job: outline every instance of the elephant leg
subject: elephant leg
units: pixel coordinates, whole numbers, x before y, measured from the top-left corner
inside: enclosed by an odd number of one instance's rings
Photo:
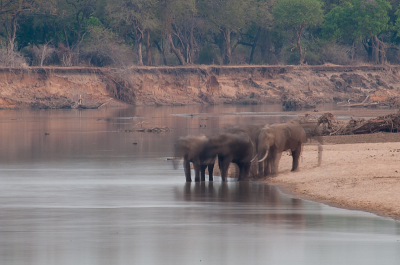
[[[202,165],[200,166],[201,170],[201,181],[205,181],[205,170],[207,167],[207,165]]]
[[[190,161],[188,159],[184,158],[184,160],[183,164],[186,180],[186,182],[190,182],[192,181],[191,178],[190,163]]]
[[[209,177],[209,181],[213,181],[213,176],[214,162],[213,164],[209,164],[208,167]]]
[[[201,166],[199,164],[195,163],[193,165],[195,172],[195,182],[200,182],[200,176]]]
[[[241,181],[246,179],[249,173],[251,165],[250,161],[249,163],[237,163],[237,164],[239,168],[239,176],[238,181]]]
[[[258,177],[262,177],[266,176],[264,174],[264,161],[262,162],[258,162]]]
[[[272,155],[268,155],[268,157],[263,161],[264,165],[263,163],[264,169],[264,177],[266,177],[270,175],[271,173]]]
[[[227,175],[228,170],[230,162],[229,159],[224,158],[222,157],[218,157],[219,166],[221,174],[222,181],[226,181]]]
[[[282,152],[275,152],[273,158],[272,156],[271,165],[271,174],[273,175],[277,174],[279,165],[280,157],[281,159]]]
[[[292,152],[293,161],[292,170],[290,171],[294,171],[298,168],[300,156],[302,147],[300,143],[299,146],[293,151]]]
[[[239,170],[238,181],[241,181],[243,177],[243,173],[244,167],[243,169],[244,163],[239,163],[241,162],[235,164],[238,166]]]
[[[251,166],[251,162],[247,162],[249,163],[244,163],[244,172],[243,179],[246,179],[249,175]]]

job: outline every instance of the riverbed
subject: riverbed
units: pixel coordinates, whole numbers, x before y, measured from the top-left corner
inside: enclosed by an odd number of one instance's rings
[[[369,213],[332,207],[285,194],[276,186],[257,181],[238,182],[231,178],[226,184],[217,176],[214,182],[196,183],[185,183],[183,168],[174,170],[167,158],[173,156],[173,143],[180,136],[191,134],[214,134],[231,125],[244,123],[279,122],[302,116],[305,112],[283,112],[280,106],[227,106],[144,107],[91,110],[16,110],[0,112],[1,133],[0,156],[0,263],[6,264],[306,264],[397,264],[400,259],[400,226],[398,222]],[[331,110],[338,118],[359,117],[372,117],[394,112],[387,109],[364,110],[338,109],[333,106],[318,107],[319,111]],[[156,128],[167,127],[170,131],[158,133],[134,132],[139,128]]]

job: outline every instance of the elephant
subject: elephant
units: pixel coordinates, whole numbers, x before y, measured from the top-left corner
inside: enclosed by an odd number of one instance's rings
[[[306,142],[306,133],[302,126],[298,122],[292,121],[287,123],[275,124],[269,126],[265,126],[261,131],[259,135],[258,146],[258,153],[261,158],[259,161],[264,163],[264,170],[261,175],[266,176],[277,173],[280,159],[283,151],[290,150],[293,158],[292,171],[294,171],[298,168],[300,155],[302,148],[302,144]]]
[[[218,163],[221,173],[222,181],[226,181],[227,174],[229,166],[231,162],[237,164],[239,168],[239,175],[238,180],[244,180],[248,175],[251,163],[253,159],[254,146],[250,138],[247,134],[243,133],[223,133],[210,137],[206,149],[206,153],[205,157],[211,157],[218,156]]]
[[[254,125],[251,124],[247,125],[239,125],[228,128],[228,132],[231,133],[237,134],[238,133],[244,133],[248,135],[253,143],[255,148],[253,152],[254,156],[252,157],[254,157],[258,154],[257,149],[258,145],[259,135],[261,131],[266,125],[264,124],[258,124]],[[253,176],[255,176],[259,175],[259,173],[263,171],[263,163],[258,163],[258,160],[254,160],[255,163],[252,163],[250,171]]]
[[[184,161],[183,164],[186,180],[187,183],[192,181],[191,177],[190,162],[192,163],[195,171],[195,182],[205,181],[205,170],[208,166],[209,176],[209,181],[213,181],[213,172],[216,155],[213,157],[209,157],[205,156],[205,149],[209,141],[208,137],[204,136],[188,136],[179,138],[175,145],[175,158],[173,161],[174,167],[176,170],[178,165],[178,161],[176,158],[183,157]]]

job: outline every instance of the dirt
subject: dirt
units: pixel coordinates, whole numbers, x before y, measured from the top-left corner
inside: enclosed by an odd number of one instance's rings
[[[400,133],[375,133],[377,134],[361,135],[337,136],[324,137],[326,142],[324,146],[322,166],[317,167],[317,145],[305,144],[300,165],[300,169],[296,172],[290,172],[291,158],[286,152],[282,157],[278,174],[265,180],[270,183],[279,185],[288,193],[303,198],[324,203],[330,205],[344,208],[361,210],[400,220]]]
[[[174,67],[136,67],[124,69],[92,68],[74,68],[51,67],[14,69],[10,68],[0,68],[0,108],[6,109],[27,107],[40,108],[97,108],[106,105],[157,105],[218,104],[257,104],[280,103],[286,108],[312,108],[321,103],[341,102],[345,104],[380,105],[399,106],[400,66],[344,66],[326,65],[324,66],[196,66]]]

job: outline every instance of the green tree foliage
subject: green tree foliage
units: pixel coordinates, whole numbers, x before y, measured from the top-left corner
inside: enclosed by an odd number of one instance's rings
[[[275,2],[274,0],[255,0],[249,4],[248,15],[251,18],[249,22],[246,27],[240,29],[240,36],[237,44],[247,46],[251,48],[249,58],[249,64],[253,63],[255,51],[257,47],[260,47],[261,57],[260,61],[270,61],[271,44],[270,31],[272,27],[273,23],[273,18],[271,12],[272,7]]]
[[[396,37],[400,38],[400,9],[399,7],[396,12],[394,14],[396,19],[395,20],[394,28],[393,28],[396,32]],[[400,7],[400,5],[398,6]]]
[[[304,61],[306,53],[306,48],[301,45],[301,39],[305,30],[310,27],[319,25],[323,22],[323,18],[322,3],[318,0],[278,0],[278,1],[274,9],[274,18],[276,23],[284,28],[293,30],[295,35],[296,45],[299,55],[299,62],[301,65]]]
[[[325,37],[336,40],[340,40],[351,43],[353,50],[351,57],[354,57],[354,45],[363,40],[371,61],[378,63],[382,59],[384,51],[382,50],[381,43],[377,37],[378,34],[389,29],[389,19],[388,11],[392,8],[389,2],[385,0],[352,0],[334,8],[326,15],[325,22],[323,26],[323,33]]]
[[[256,3],[252,0],[199,0],[198,4],[202,19],[209,26],[209,30],[213,35],[214,43],[220,48],[222,60],[224,64],[230,64],[232,57],[232,46],[236,45],[232,41],[232,34],[236,34],[250,22],[254,15],[253,8]]]
[[[385,63],[386,51],[394,53],[400,40],[400,0],[115,0],[0,0],[0,53],[9,59],[23,52],[30,63],[38,65],[49,63],[71,66],[79,64],[110,65],[126,65],[130,63],[140,65],[167,65],[202,63],[236,64],[241,63],[276,63],[280,62],[299,63],[323,63],[330,56],[340,53],[343,63],[360,58],[376,63]],[[348,51],[351,51],[349,58],[345,61]],[[388,56],[391,60],[396,56]],[[5,65],[13,65],[11,61]]]
[[[50,3],[44,0],[2,0],[0,3],[0,21],[2,25],[7,42],[6,48],[9,52],[13,52],[15,47],[15,41],[17,37],[17,29],[19,22],[20,17],[29,13],[39,12],[40,6]]]

